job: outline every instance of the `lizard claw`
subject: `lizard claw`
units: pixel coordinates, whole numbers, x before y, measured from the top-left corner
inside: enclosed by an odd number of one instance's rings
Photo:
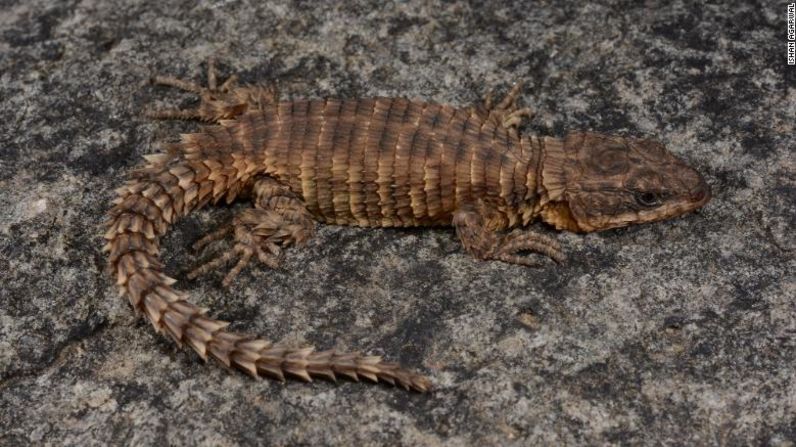
[[[209,261],[199,266],[188,273],[188,278],[193,279],[208,273],[228,263],[234,259],[238,260],[225,276],[222,282],[223,286],[229,286],[232,282],[249,263],[255,254],[259,261],[274,269],[279,267],[281,250],[277,244],[270,240],[268,236],[257,234],[257,228],[252,226],[251,223],[236,219],[233,223],[225,225],[203,237],[193,245],[194,250],[202,250],[212,243],[223,239],[232,232],[235,241],[234,245],[229,249],[216,256]]]
[[[518,255],[523,251],[529,251],[546,255],[558,263],[563,263],[566,258],[558,242],[554,239],[545,235],[528,231],[523,232],[515,232],[506,236],[499,247],[492,255],[492,259],[499,260],[504,262],[528,266],[539,266],[540,262]]]
[[[230,76],[219,88],[217,85],[217,72],[215,68],[215,59],[211,57],[207,63],[207,72],[208,86],[204,87],[194,82],[183,80],[175,77],[155,75],[151,78],[151,82],[155,84],[169,86],[201,95],[216,93],[226,93],[235,88],[237,80],[235,75]]]
[[[202,250],[212,243],[223,239],[229,234],[233,231],[233,227],[232,223],[227,223],[226,225],[222,225],[219,229],[207,234],[192,245],[192,249],[195,251],[199,251]]]
[[[510,112],[516,109],[516,100],[524,84],[522,81],[518,81],[506,95],[501,102],[494,106],[494,110],[501,111]]]
[[[543,254],[560,263],[564,262],[565,256],[558,242],[552,237],[529,230],[515,231],[506,235],[500,234],[487,228],[485,224],[485,215],[489,214],[483,210],[479,210],[470,204],[464,206],[454,214],[452,223],[466,250],[479,259],[489,259],[527,266],[536,266],[540,265],[537,260],[519,255],[524,251],[528,251]]]
[[[496,122],[504,128],[516,131],[516,128],[523,123],[523,117],[530,119],[534,116],[534,112],[528,107],[519,108],[517,105],[517,99],[523,87],[523,82],[519,81],[511,89],[497,104],[494,99],[494,90],[489,90],[483,99],[482,107],[488,117]]]
[[[531,120],[534,115],[533,111],[530,108],[526,107],[525,108],[519,109],[507,114],[502,123],[504,128],[517,127],[522,123],[524,116]]]
[[[311,228],[287,219],[276,211],[256,208],[241,210],[234,218],[232,223],[227,224],[203,237],[192,246],[196,250],[202,250],[212,243],[223,239],[232,234],[234,242],[232,247],[188,273],[188,278],[193,279],[225,265],[234,259],[238,259],[236,263],[227,274],[223,281],[224,286],[229,286],[237,275],[249,264],[252,258],[256,256],[259,261],[273,269],[279,268],[283,247],[293,244],[303,242],[311,233]]]
[[[194,279],[218,268],[226,264],[237,257],[237,262],[228,272],[221,283],[226,287],[230,286],[233,281],[250,262],[255,253],[259,260],[272,268],[277,268],[279,263],[279,259],[277,255],[267,252],[260,247],[255,245],[250,245],[238,242],[232,248],[188,273],[188,279]]]

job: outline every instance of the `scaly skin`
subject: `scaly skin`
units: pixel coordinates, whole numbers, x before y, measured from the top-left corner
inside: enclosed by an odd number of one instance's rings
[[[536,251],[562,263],[564,256],[555,238],[526,229],[506,231],[527,225],[537,217],[559,229],[586,232],[669,218],[697,209],[708,201],[711,193],[701,176],[653,141],[575,132],[562,139],[520,136],[515,128],[530,111],[515,106],[519,85],[499,104],[460,108],[396,98],[280,102],[272,89],[256,86],[237,86],[233,77],[218,88],[211,63],[208,88],[171,78],[155,77],[155,82],[198,93],[203,100],[197,109],[151,112],[153,118],[197,119],[214,123],[168,147],[166,153],[147,156],[147,162],[119,189],[106,234],[109,264],[122,294],[151,321],[156,331],[168,333],[178,344],[188,344],[204,359],[210,356],[255,376],[337,379],[339,375],[387,382],[421,392],[431,389],[429,379],[374,356],[290,348],[226,330],[227,323],[209,317],[171,285],[176,281],[163,274],[159,256],[159,238],[180,218],[207,204],[247,196],[253,199],[253,208],[239,212],[231,226],[221,228],[197,243],[198,248],[231,234],[234,242],[230,250],[188,275],[194,278],[237,258],[224,282],[227,286],[254,256],[269,267],[277,266],[282,248],[304,242],[312,236],[315,222],[368,227],[417,226],[454,226],[466,250],[476,257],[533,266],[536,260],[518,252]]]

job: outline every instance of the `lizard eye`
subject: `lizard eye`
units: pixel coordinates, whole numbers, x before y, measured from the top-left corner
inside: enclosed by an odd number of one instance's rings
[[[647,207],[652,207],[660,205],[660,199],[658,195],[652,192],[645,191],[643,192],[636,192],[635,197],[636,201],[641,205]]]

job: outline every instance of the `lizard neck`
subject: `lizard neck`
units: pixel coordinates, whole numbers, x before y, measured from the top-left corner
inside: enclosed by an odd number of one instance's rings
[[[520,149],[518,171],[519,177],[515,177],[515,189],[514,198],[516,216],[515,223],[526,226],[538,216],[539,190],[540,173],[543,155],[543,142],[539,137],[524,135],[520,135],[519,142]]]
[[[565,197],[567,182],[565,170],[567,161],[564,139],[550,137],[538,138],[541,150],[541,156],[536,172],[536,189],[538,197],[534,216],[539,216],[545,222],[560,230],[577,231],[582,231],[573,217]]]

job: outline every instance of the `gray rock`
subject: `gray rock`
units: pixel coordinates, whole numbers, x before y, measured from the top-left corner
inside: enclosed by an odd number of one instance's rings
[[[401,445],[668,444],[793,445],[796,434],[796,312],[794,279],[796,68],[785,65],[785,3],[730,1],[700,7],[699,2],[481,2],[316,2],[96,0],[4,0],[0,9],[0,369],[0,445],[204,444],[211,445],[380,444]],[[571,259],[567,265],[532,269],[470,259],[449,230],[405,231],[324,227],[308,248],[290,251],[283,271],[249,268],[229,291],[220,287],[220,274],[183,284],[197,301],[241,329],[280,339],[380,353],[429,373],[437,388],[431,395],[418,395],[374,385],[256,381],[202,361],[155,333],[121,301],[105,272],[100,227],[114,189],[146,153],[196,124],[151,122],[140,115],[147,106],[190,105],[187,95],[147,84],[156,72],[200,79],[208,56],[218,56],[224,74],[239,73],[244,81],[275,80],[286,94],[295,97],[401,95],[466,106],[492,86],[504,91],[514,80],[526,80],[523,98],[539,114],[523,131],[557,136],[573,128],[658,137],[707,176],[715,197],[705,209],[679,220],[586,236],[561,235]],[[181,221],[163,244],[169,271],[180,277],[198,258],[185,247],[231,214],[222,207]]]

